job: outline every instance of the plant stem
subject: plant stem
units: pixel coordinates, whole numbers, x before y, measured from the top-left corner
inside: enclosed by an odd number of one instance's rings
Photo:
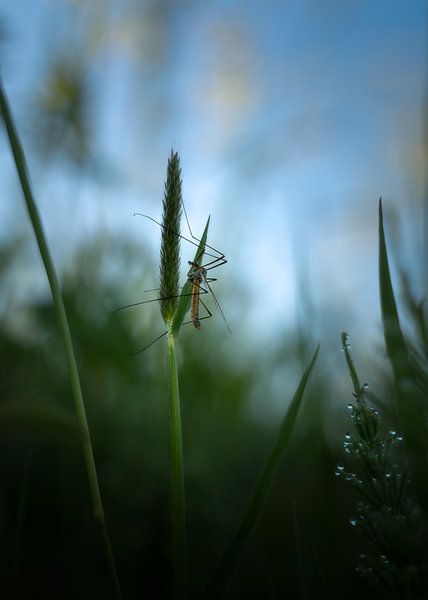
[[[170,386],[170,436],[171,470],[172,514],[172,536],[175,590],[176,599],[184,600],[187,596],[186,587],[186,547],[185,524],[185,504],[184,481],[183,454],[182,432],[178,376],[175,349],[175,341],[173,336],[171,323],[168,323],[168,371]]]
[[[88,476],[93,508],[94,519],[100,531],[103,541],[110,573],[116,597],[121,600],[122,595],[118,579],[107,529],[96,469],[93,451],[80,382],[68,321],[62,297],[59,283],[50,253],[35,200],[31,189],[25,157],[13,120],[2,83],[0,78],[0,107],[2,116],[6,129],[29,216],[35,235],[43,263],[45,268],[52,294],[54,307],[61,336],[63,341],[68,368],[73,399],[78,420],[82,433],[82,448]]]

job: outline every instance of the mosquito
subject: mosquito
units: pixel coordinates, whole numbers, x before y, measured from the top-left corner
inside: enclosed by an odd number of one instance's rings
[[[191,320],[182,324],[184,325],[192,323],[196,329],[201,330],[201,320],[212,318],[212,314],[200,295],[211,293],[216,307],[230,334],[231,330],[228,324],[224,313],[214,293],[210,284],[218,279],[208,276],[208,272],[227,263],[226,255],[205,242],[193,261],[188,261],[189,269],[186,283],[181,290],[183,290],[187,283],[190,287],[189,293],[172,296],[178,298],[185,296],[191,297],[191,304],[190,308],[191,316]],[[167,228],[161,223],[149,216],[141,213],[134,213],[134,216],[141,216],[146,218],[157,224],[160,227],[199,248],[201,240],[195,236],[193,234],[184,204],[183,205],[184,213],[192,240],[174,231]],[[162,300],[164,298],[154,298],[154,299],[133,303],[119,308],[116,312],[128,308]],[[165,331],[136,353],[137,355],[143,352],[168,333]],[[201,257],[204,255],[213,259],[204,264],[200,264]],[[201,317],[199,311],[201,303],[207,314]],[[156,289],[146,290],[149,292],[159,291]],[[207,252],[207,248],[212,252]]]

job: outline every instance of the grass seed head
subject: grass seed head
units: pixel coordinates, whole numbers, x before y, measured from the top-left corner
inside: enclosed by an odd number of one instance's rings
[[[160,305],[163,319],[167,323],[173,319],[177,305],[177,298],[179,291],[180,247],[180,222],[182,207],[181,174],[180,161],[178,153],[171,150],[167,170],[163,203],[162,232],[160,263],[160,296],[161,300]]]

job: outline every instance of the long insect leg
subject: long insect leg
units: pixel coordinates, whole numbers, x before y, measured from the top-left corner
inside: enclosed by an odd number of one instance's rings
[[[213,316],[211,312],[208,308],[206,304],[199,298],[200,303],[201,302],[208,314],[202,317],[198,317],[200,321],[211,318]],[[193,324],[193,322],[191,319],[190,321],[184,322],[183,325],[189,324]],[[205,293],[209,293],[205,290],[204,291]]]
[[[228,262],[227,261],[224,254],[215,248],[206,243],[205,242],[203,252],[208,256],[214,259],[214,260],[206,264],[210,265],[219,261],[221,261],[220,264],[224,264]],[[134,216],[138,215],[147,218],[165,230],[175,235],[197,247],[199,246],[197,243],[178,233],[164,226],[164,225],[153,218],[147,215],[138,212],[133,214]],[[200,239],[193,235],[187,216],[185,208],[183,203],[184,210],[191,237],[200,243]],[[218,256],[216,256],[204,250],[208,248],[214,252],[216,252]]]
[[[135,353],[132,354],[132,356],[136,356],[140,354],[146,350],[150,347],[156,342],[167,334],[167,331],[166,331],[160,335],[153,340],[147,345],[146,346]]]
[[[166,331],[160,335],[153,340],[143,348],[138,351],[137,352],[132,354],[132,356],[136,356],[140,354],[149,348],[168,333]],[[208,319],[212,317],[212,314],[206,305],[202,300],[199,296],[199,298],[200,303],[201,302],[208,314],[208,315],[199,318],[199,320],[203,320]],[[200,288],[201,292],[204,293],[208,293],[208,291],[201,287]],[[184,323],[183,324],[183,325],[190,324],[193,322],[192,321],[188,321]]]
[[[149,219],[163,229],[182,239],[195,246],[198,247],[198,244],[182,235],[167,227],[153,218],[148,215],[143,214],[138,212],[133,214],[136,216],[142,216]],[[222,253],[207,244],[203,246],[212,250],[222,257]],[[207,255],[215,259],[219,258],[207,252],[206,253]],[[199,239],[193,236],[191,236],[197,240]]]
[[[192,238],[198,242],[202,241],[194,235],[191,228],[184,202],[182,202],[183,210],[189,231]],[[219,255],[214,262],[218,260],[221,261],[225,261],[220,264],[225,264],[227,261],[224,254],[215,248],[205,243],[204,247],[207,247],[215,252]],[[208,256],[213,256],[206,252],[205,252]],[[211,264],[213,263],[207,263],[209,264],[207,265]],[[206,264],[205,267],[207,266]]]
[[[206,282],[208,289],[212,295],[215,304],[226,326],[226,327],[230,334],[232,334],[231,330],[227,322],[226,318],[222,309],[208,281],[206,279]]]
[[[168,297],[150,299],[150,300],[141,301],[134,303],[129,304],[118,308],[113,311],[113,314],[122,310],[133,307],[141,305],[147,303],[157,302],[163,300],[178,298],[189,296],[193,296],[193,292],[186,294],[181,294]],[[207,290],[203,290],[203,293],[208,293]],[[147,290],[150,291],[156,291],[154,290]]]
[[[156,302],[166,299],[190,296],[194,299],[192,306],[192,320],[182,324],[192,323],[198,328],[199,321],[212,317],[212,314],[200,297],[201,294],[206,294],[211,292],[216,306],[229,332],[231,331],[221,307],[209,283],[217,281],[216,278],[205,276],[206,271],[214,269],[227,263],[224,253],[211,246],[205,242],[194,262],[189,262],[195,269],[194,271],[190,270],[188,276],[188,280],[193,286],[192,292],[185,294],[181,293],[167,298],[155,298],[150,300],[140,301],[123,306],[115,310],[115,312],[147,303]],[[183,208],[190,235],[192,240],[166,227],[161,223],[149,216],[141,213],[133,213],[137,215],[147,218],[163,229],[199,248],[202,241],[193,234],[184,204]],[[164,332],[136,353],[134,355],[142,353],[168,333]],[[199,302],[202,304],[208,314],[203,317],[199,317]],[[200,264],[200,260],[203,254],[213,259],[204,265]],[[206,251],[207,248],[217,254],[212,254]],[[158,290],[156,289],[146,291],[153,292]],[[207,289],[203,286],[206,284]]]

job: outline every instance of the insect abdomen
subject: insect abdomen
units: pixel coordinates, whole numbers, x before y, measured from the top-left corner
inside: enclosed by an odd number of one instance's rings
[[[195,282],[193,285],[193,292],[192,301],[191,314],[192,322],[195,327],[200,330],[201,328],[200,320],[199,315],[199,284]]]

